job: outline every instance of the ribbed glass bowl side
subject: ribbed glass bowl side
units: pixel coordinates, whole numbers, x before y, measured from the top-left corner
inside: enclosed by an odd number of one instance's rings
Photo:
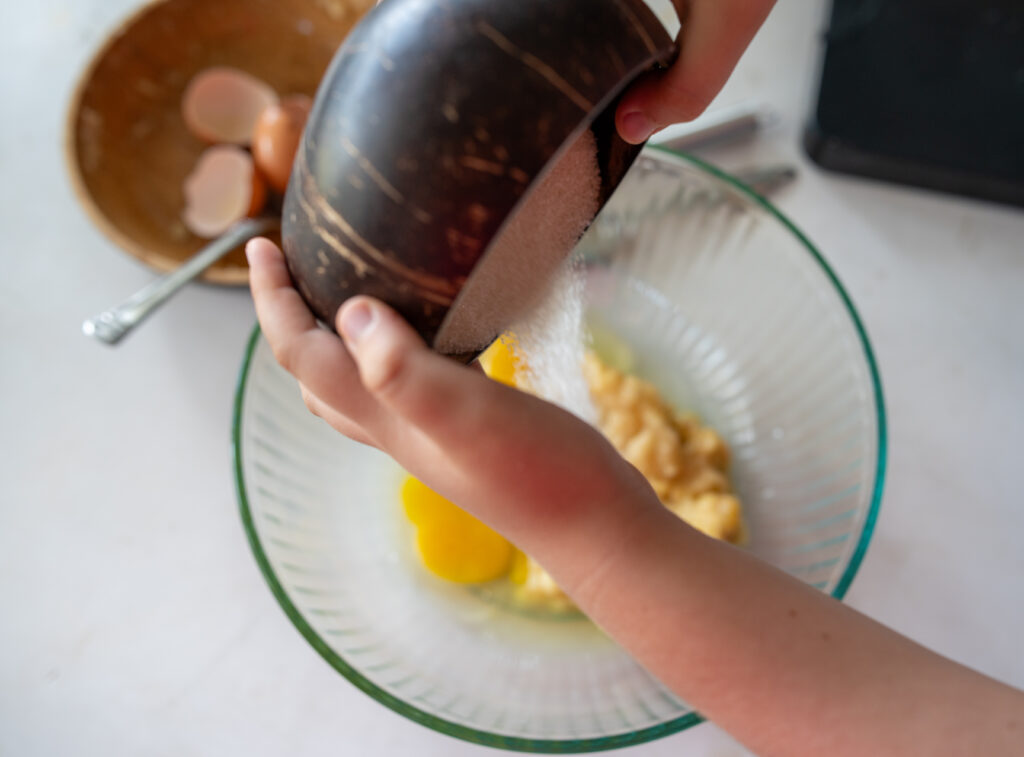
[[[588,265],[588,301],[591,318],[630,343],[637,372],[654,381],[675,405],[695,411],[725,436],[733,450],[732,480],[746,504],[751,536],[748,549],[822,590],[842,597],[869,541],[884,478],[885,424],[880,383],[866,335],[846,294],[813,246],[770,206],[711,168],[674,154],[648,149],[580,244]],[[487,601],[478,593],[441,583],[422,570],[412,555],[410,531],[402,519],[397,495],[402,473],[389,458],[343,438],[305,410],[295,381],[280,369],[257,330],[248,345],[235,403],[235,469],[243,520],[259,566],[286,613],[322,656],[354,684],[397,712],[444,733],[491,746],[538,752],[594,751],[651,740],[700,722],[696,714],[582,618],[543,618]]]

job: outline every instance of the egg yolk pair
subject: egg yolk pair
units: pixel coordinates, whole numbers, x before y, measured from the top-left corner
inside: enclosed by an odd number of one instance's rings
[[[422,563],[429,571],[446,580],[464,584],[485,583],[511,574],[513,581],[524,572],[525,556],[502,536],[440,495],[412,476],[408,476],[401,486],[401,499],[406,516],[416,527],[416,545]],[[480,362],[486,374],[494,380],[514,386],[518,363],[512,340],[506,337],[496,342],[481,355]]]

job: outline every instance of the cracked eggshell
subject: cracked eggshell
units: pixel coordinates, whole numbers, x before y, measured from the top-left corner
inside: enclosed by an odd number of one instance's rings
[[[183,188],[185,199],[185,208],[182,214],[182,220],[188,230],[199,237],[210,239],[219,236],[233,224],[247,215],[252,216],[262,210],[266,197],[266,188],[254,165],[253,159],[246,150],[230,145],[218,145],[206,149],[200,157],[192,173],[186,178]]]
[[[205,69],[197,74],[188,84],[182,98],[182,115],[189,130],[197,137],[207,142],[247,145],[251,142],[255,125],[261,113],[270,106],[278,102],[278,95],[271,86],[254,76],[237,68],[222,66]]]
[[[676,45],[642,0],[519,0],[513,3],[490,0],[389,0],[372,9],[341,46],[321,86],[298,153],[283,212],[283,249],[298,289],[317,316],[330,326],[340,304],[355,294],[368,294],[386,301],[402,314],[431,345],[461,288],[506,221],[566,144],[588,126],[595,133],[602,179],[600,203],[605,202],[641,149],[621,141],[614,128],[614,109],[620,94],[637,75],[673,59]]]

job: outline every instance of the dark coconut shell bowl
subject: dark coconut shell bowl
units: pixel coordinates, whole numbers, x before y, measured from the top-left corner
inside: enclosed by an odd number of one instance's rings
[[[641,149],[619,139],[614,124],[615,105],[625,88],[643,72],[668,64],[677,52],[673,40],[642,0],[386,0],[364,16],[339,49],[321,85],[296,159],[283,210],[283,247],[297,287],[321,321],[332,325],[339,306],[352,295],[372,295],[392,305],[436,348],[447,321],[467,302],[459,296],[509,221],[577,138],[589,129],[593,134],[600,173],[597,208],[605,203]],[[471,351],[439,350],[468,361],[500,332],[491,324],[474,337]]]

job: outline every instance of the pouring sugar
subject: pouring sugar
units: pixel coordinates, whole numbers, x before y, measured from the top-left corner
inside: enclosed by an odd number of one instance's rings
[[[596,141],[590,129],[581,133],[527,197],[499,235],[462,290],[434,344],[443,353],[471,352],[482,348],[511,323],[523,372],[516,379],[541,397],[560,406],[592,424],[597,418],[582,371],[585,344],[584,315],[584,273],[581,264],[570,253],[598,210],[601,181]]]
[[[565,261],[552,280],[542,301],[522,319],[513,324],[511,330],[516,339],[515,349],[520,358],[516,378],[518,383],[528,386],[534,394],[567,410],[592,425],[597,423],[597,415],[582,369],[584,361],[586,338],[584,319],[584,297],[585,279],[582,262],[574,256]]]
[[[435,349],[446,354],[470,353],[482,349],[511,324],[520,321],[540,306],[550,289],[550,282],[557,277],[564,262],[598,210],[601,181],[595,136],[588,128],[566,149],[512,215],[462,288],[434,342]]]

